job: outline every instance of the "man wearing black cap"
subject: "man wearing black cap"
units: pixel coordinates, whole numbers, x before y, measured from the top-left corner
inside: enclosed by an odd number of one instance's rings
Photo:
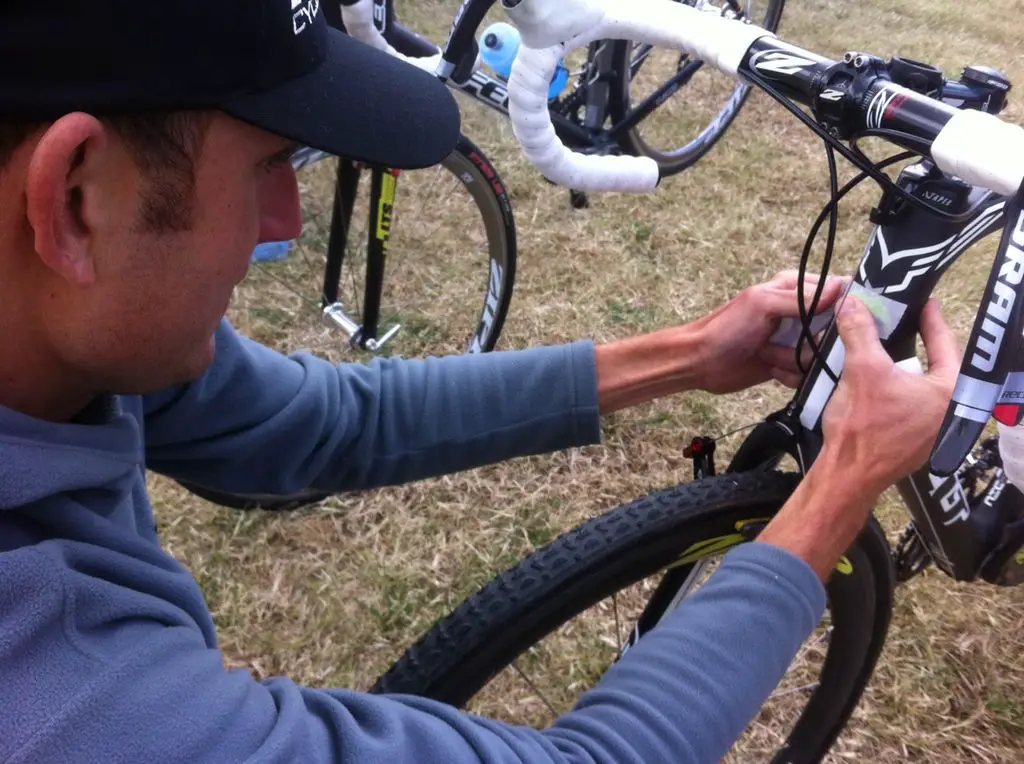
[[[841,320],[850,350],[837,413],[826,424],[827,450],[761,541],[735,550],[703,591],[629,653],[574,710],[545,732],[511,727],[421,699],[303,688],[283,678],[263,682],[224,668],[209,610],[193,577],[160,547],[145,486],[146,468],[227,492],[292,494],[308,489],[339,491],[412,480],[527,454],[599,441],[599,414],[687,389],[727,392],[769,380],[795,381],[790,351],[766,344],[781,317],[796,314],[796,278],[789,273],[751,289],[699,322],[596,348],[591,342],[478,356],[337,366],[306,356],[284,357],[237,335],[222,317],[256,242],[294,238],[301,225],[295,177],[288,161],[297,144],[406,169],[441,161],[455,144],[460,122],[454,101],[436,79],[325,28],[318,0],[93,0],[24,0],[0,9],[0,643],[0,760],[11,762],[457,762],[717,761],[772,688],[825,606],[821,582],[865,519],[872,496],[922,455],[910,447],[941,419],[943,376],[956,350],[936,311],[925,312],[925,334],[937,362],[929,377],[881,380],[871,316],[856,306]],[[894,421],[901,427],[898,451],[877,459],[852,446],[865,431],[880,453]],[[859,478],[852,488],[842,480],[839,463]],[[830,284],[823,307],[835,300],[840,285]]]

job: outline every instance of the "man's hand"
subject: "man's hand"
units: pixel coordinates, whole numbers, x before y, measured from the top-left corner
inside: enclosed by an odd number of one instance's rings
[[[787,271],[777,275],[771,281],[746,289],[729,302],[703,318],[689,324],[603,345],[597,348],[597,360],[600,410],[606,413],[685,390],[702,389],[717,393],[733,392],[773,379],[794,387],[800,379],[792,348],[770,345],[768,340],[784,318],[798,316],[797,271]],[[823,291],[819,312],[829,308],[841,292],[842,280],[832,278]],[[809,303],[819,279],[809,276],[805,281],[805,296]]]
[[[943,319],[938,302],[930,299],[921,315],[920,330],[927,354],[929,371],[924,375],[910,373],[897,367],[881,346],[874,317],[861,302],[851,298],[845,301],[839,316],[839,331],[847,351],[840,383],[824,413],[823,428],[825,446],[841,464],[877,493],[921,467],[927,459],[949,403],[958,374],[961,356],[955,335]]]
[[[779,326],[781,319],[798,316],[798,271],[783,271],[769,281],[746,289],[729,302],[696,323],[703,333],[702,356],[700,363],[701,388],[713,393],[732,393],[774,379],[790,387],[796,387],[802,377],[792,348],[769,344],[769,339]],[[842,279],[832,278],[827,281],[817,308],[819,314],[831,307],[842,290]],[[808,309],[819,280],[817,276],[807,275],[804,284],[806,305]]]
[[[868,309],[854,298],[846,298],[837,321],[846,352],[842,378],[825,411],[823,419],[824,446],[817,460],[785,506],[760,535],[757,541],[782,547],[809,563],[822,580],[826,580],[841,555],[852,545],[868,518],[876,499],[886,488],[925,464],[953,392],[961,357],[954,334],[942,318],[937,301],[931,300],[923,311],[920,327],[930,367],[924,376],[899,369],[881,346],[874,318]]]

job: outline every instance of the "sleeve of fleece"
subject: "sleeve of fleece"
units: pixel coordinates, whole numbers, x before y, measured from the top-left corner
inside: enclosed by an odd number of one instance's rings
[[[328,764],[622,764],[708,764],[719,761],[781,678],[799,646],[819,620],[824,606],[823,588],[806,565],[779,549],[753,543],[733,551],[705,587],[625,656],[573,710],[543,732],[474,717],[433,701],[407,696],[376,696],[352,691],[307,689],[281,678],[258,683],[243,671],[225,671],[220,653],[208,646],[197,629],[148,597],[118,611],[103,582],[77,584],[7,561],[0,564],[0,621],[8,620],[0,646],[0,684],[19,701],[0,710],[0,761],[10,764],[33,762],[143,761],[157,763],[247,762]],[[63,595],[66,604],[63,618],[51,608]]]
[[[285,356],[240,336],[224,321],[217,335],[216,360],[199,381],[144,399],[147,459],[150,469],[227,492],[243,494],[295,494],[310,489],[336,492],[394,484],[459,471],[515,457],[599,442],[600,432],[594,345],[585,341],[560,346],[422,360],[376,359],[370,363],[334,365],[305,353]]]

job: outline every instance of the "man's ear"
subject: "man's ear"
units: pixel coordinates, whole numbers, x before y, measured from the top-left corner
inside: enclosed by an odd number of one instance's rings
[[[83,113],[73,113],[60,118],[45,130],[35,147],[29,162],[26,180],[27,217],[34,233],[35,250],[43,263],[62,278],[74,284],[87,285],[94,281],[95,273],[91,244],[94,222],[85,211],[92,209],[91,196],[98,192],[95,187],[99,181],[101,158],[108,145],[105,128],[98,119]]]

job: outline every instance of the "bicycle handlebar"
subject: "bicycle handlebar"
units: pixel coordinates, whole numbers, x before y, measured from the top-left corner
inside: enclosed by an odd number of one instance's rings
[[[406,56],[390,45],[376,26],[374,19],[374,0],[356,0],[350,4],[341,6],[341,17],[347,33],[354,38],[379,50],[383,51],[432,74],[436,72],[441,62],[442,54],[439,48],[435,54],[427,56]]]
[[[771,34],[756,25],[728,24],[726,20],[677,2],[646,0],[523,0],[509,8],[510,0],[503,0],[503,6],[518,28],[523,41],[513,65],[509,82],[510,112],[515,135],[528,159],[551,181],[580,190],[652,191],[660,180],[657,164],[648,157],[584,155],[567,150],[555,133],[548,113],[547,88],[558,61],[570,50],[599,39],[627,39],[684,50],[734,77],[747,49],[757,39]]]
[[[579,190],[651,192],[661,181],[656,163],[647,157],[582,155],[568,150],[555,134],[548,111],[547,88],[558,61],[571,50],[598,39],[624,39],[681,50],[738,80],[775,79],[788,97],[815,110],[820,119],[841,110],[835,118],[842,138],[878,131],[903,132],[917,149],[924,145],[940,169],[1003,195],[1012,195],[1024,182],[1024,129],[984,112],[959,109],[893,82],[879,58],[855,54],[838,63],[782,41],[763,28],[721,15],[718,9],[703,11],[673,0],[502,0],[503,6],[520,31],[523,42],[512,68],[509,87],[513,131],[527,157],[548,180]]]

